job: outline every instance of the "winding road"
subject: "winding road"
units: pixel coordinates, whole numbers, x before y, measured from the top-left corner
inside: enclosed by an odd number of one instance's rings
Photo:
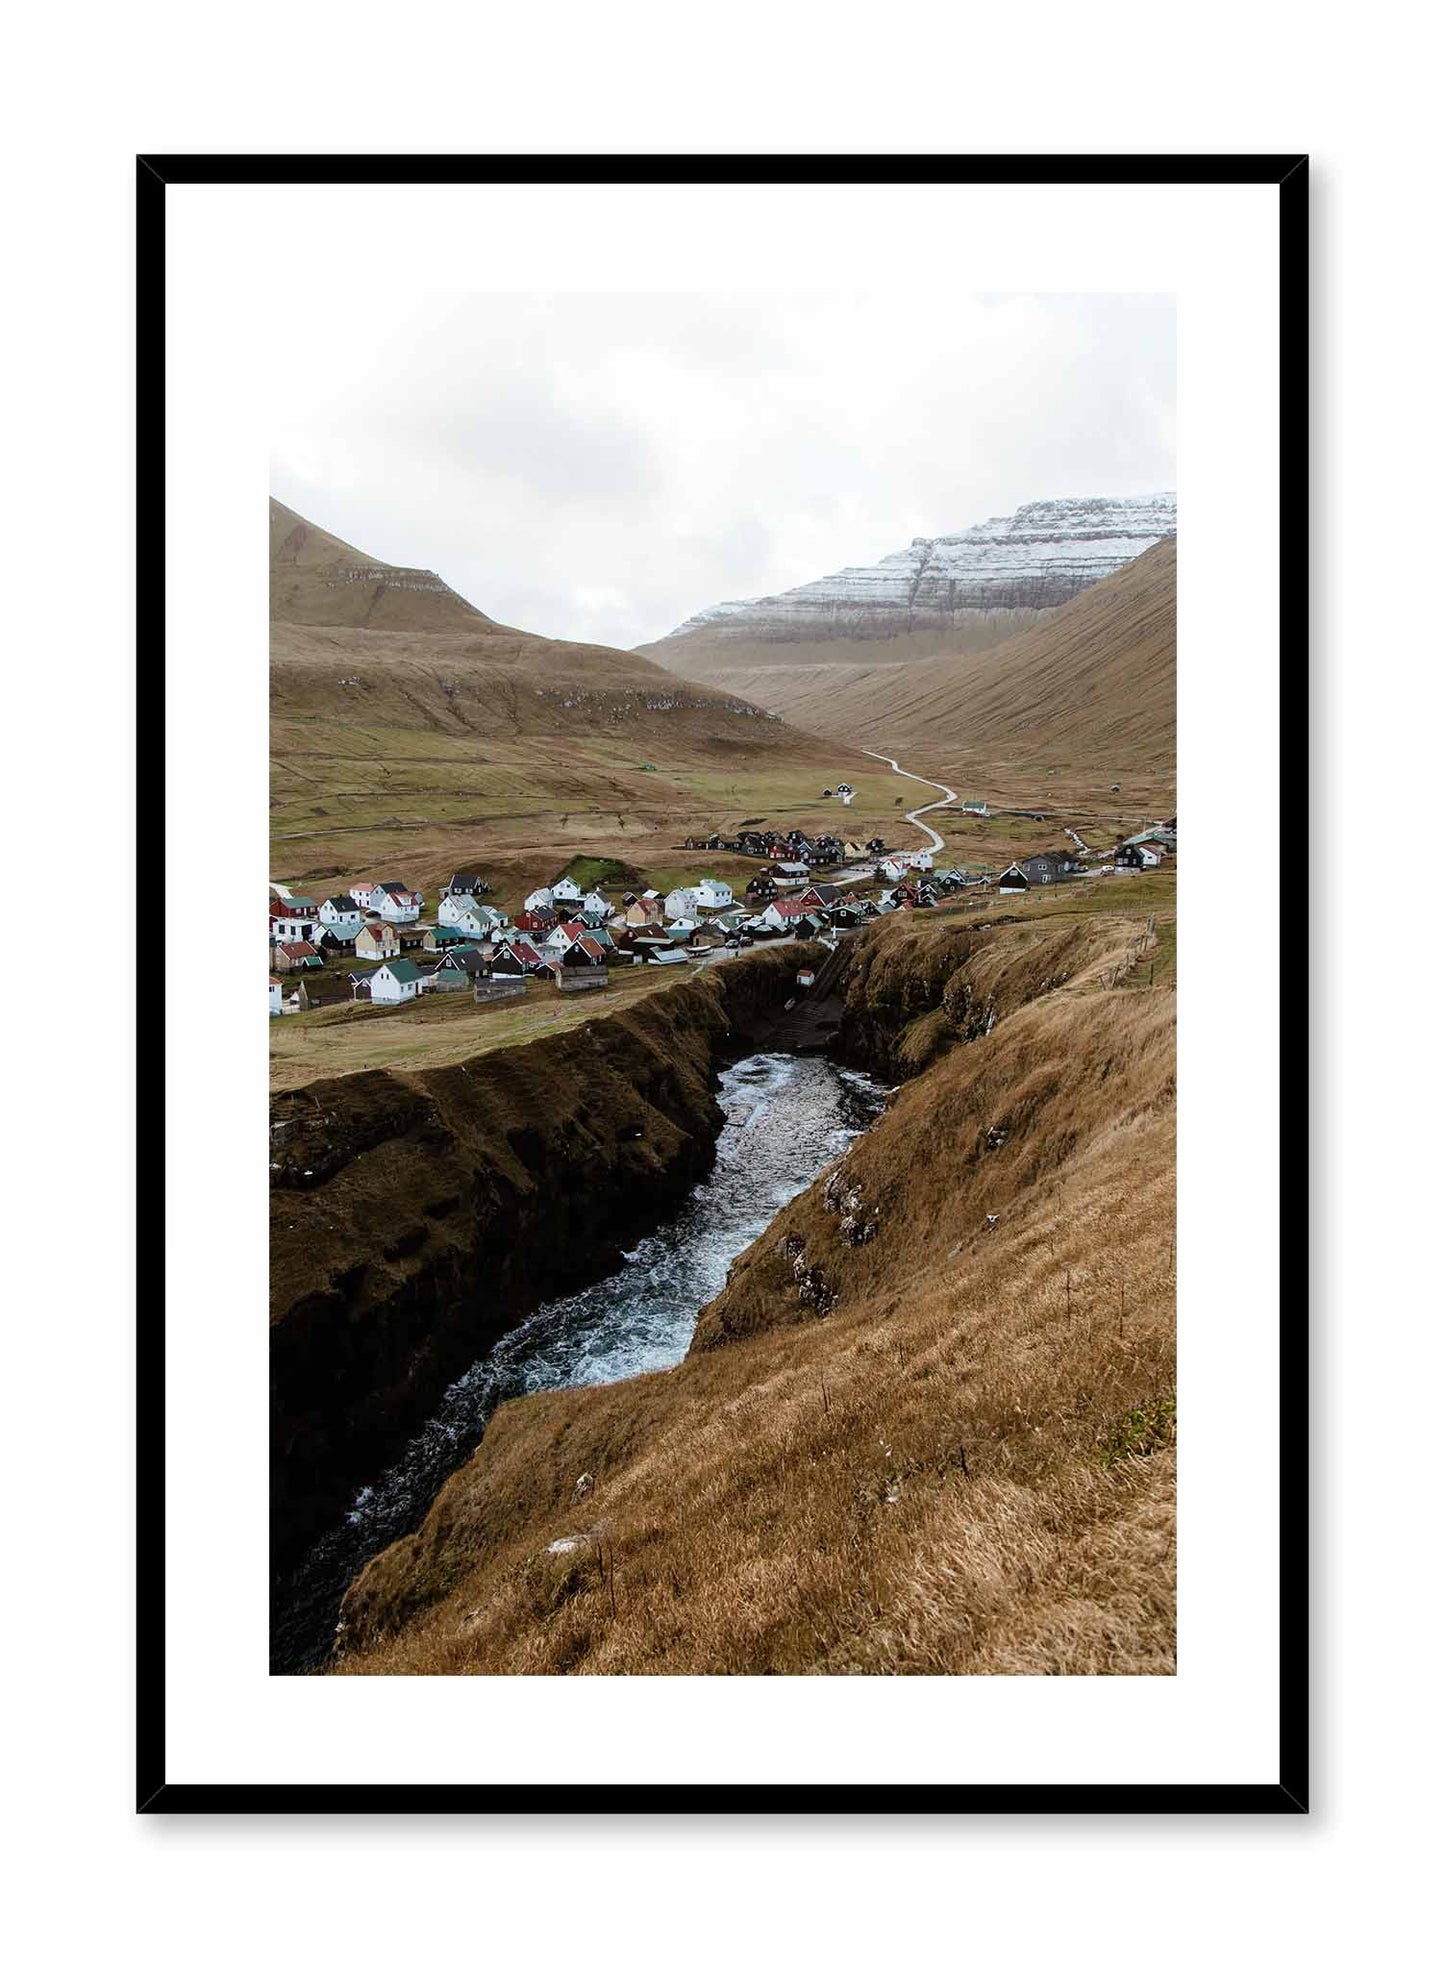
[[[867,748],[860,748],[868,755],[887,762],[895,773],[931,787],[943,794],[945,798],[921,806],[907,813],[905,818],[928,836],[933,853],[942,853],[945,846],[942,836],[919,817],[925,813],[951,805],[957,798],[956,792],[941,783],[932,781],[902,768],[895,759]]]

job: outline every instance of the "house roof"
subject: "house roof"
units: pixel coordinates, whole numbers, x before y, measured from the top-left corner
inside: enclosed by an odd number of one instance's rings
[[[786,920],[794,920],[810,914],[809,907],[800,899],[784,899],[770,904],[771,910]]]
[[[349,914],[356,913],[357,905],[354,898],[348,895],[329,897],[325,899],[326,904],[340,912]]]
[[[606,949],[597,939],[589,934],[583,936],[577,940],[577,947],[596,959],[605,961]]]
[[[371,920],[364,924],[357,938],[358,944],[362,937],[370,936],[375,939],[399,941],[396,925],[380,920]]]
[[[385,892],[393,894],[409,894],[414,893],[408,884],[397,881],[384,881],[377,885]]]
[[[306,941],[280,943],[277,949],[291,959],[319,957],[313,945]]]
[[[269,984],[274,987],[280,989],[280,980],[272,974],[269,979]]]
[[[412,960],[405,958],[398,958],[390,961],[385,967],[395,979],[401,982],[413,981],[419,979],[421,975],[420,967]]]

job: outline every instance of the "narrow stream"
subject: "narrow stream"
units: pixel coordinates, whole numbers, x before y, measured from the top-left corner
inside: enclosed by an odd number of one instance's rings
[[[495,1345],[449,1388],[436,1413],[381,1476],[357,1495],[344,1523],[318,1544],[272,1599],[272,1673],[303,1673],[320,1666],[329,1650],[341,1596],[352,1578],[375,1553],[416,1526],[444,1481],[478,1445],[491,1412],[504,1400],[545,1389],[601,1384],[676,1365],[688,1350],[699,1313],[722,1288],[731,1262],[883,1109],[887,1092],[877,1081],[817,1056],[757,1053],[722,1073],[719,1100],[726,1116],[713,1167],[668,1222],[639,1242],[618,1271],[577,1293],[541,1307]]]

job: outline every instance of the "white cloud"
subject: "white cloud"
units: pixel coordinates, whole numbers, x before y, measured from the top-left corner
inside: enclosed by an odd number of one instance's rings
[[[884,271],[865,295],[446,296],[291,317],[274,384],[273,491],[312,520],[385,560],[430,566],[491,616],[546,634],[629,645],[664,634],[692,613],[719,600],[770,593],[1041,498],[1173,489],[1174,315],[1169,299],[1149,296],[975,296],[931,290],[927,266]],[[967,245],[941,240],[950,261]]]

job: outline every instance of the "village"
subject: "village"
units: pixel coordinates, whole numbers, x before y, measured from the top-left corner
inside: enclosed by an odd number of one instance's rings
[[[1001,868],[938,865],[939,849],[889,848],[880,836],[861,840],[770,829],[760,820],[729,835],[688,836],[681,850],[754,859],[761,865],[738,895],[729,881],[712,874],[663,892],[656,888],[580,883],[566,873],[532,891],[512,914],[486,901],[492,889],[481,871],[464,868],[451,875],[429,913],[425,893],[403,880],[366,874],[319,901],[276,881],[269,886],[270,1014],[275,1018],[342,1003],[377,1010],[405,1005],[428,993],[470,993],[478,1005],[524,996],[532,982],[575,993],[604,989],[618,967],[695,965],[720,962],[758,943],[788,938],[836,947],[838,937],[890,913],[952,905],[983,906],[996,897],[1018,901],[1065,883],[1157,869],[1176,849],[1172,818],[1105,847],[1090,847],[1069,827],[1061,828],[1069,845],[1027,855]],[[853,790],[843,783],[823,794],[847,807]],[[961,814],[987,814],[984,802],[961,800],[954,809]]]

